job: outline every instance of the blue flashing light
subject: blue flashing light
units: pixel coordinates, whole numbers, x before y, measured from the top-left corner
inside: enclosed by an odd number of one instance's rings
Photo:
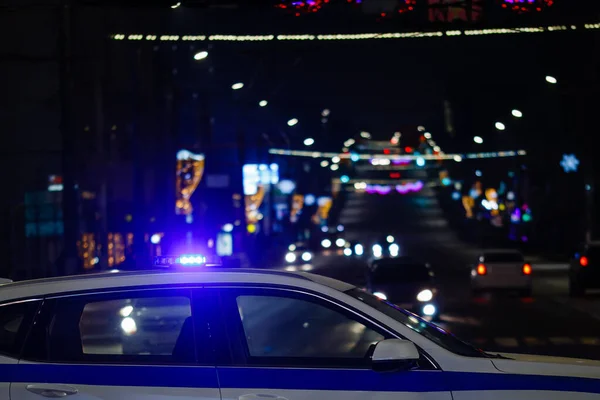
[[[351,180],[350,179],[347,175],[343,175],[340,179],[342,183],[347,183]]]
[[[360,160],[360,156],[358,154],[352,153],[350,157],[351,159],[351,161],[356,162]]]
[[[449,186],[452,182],[450,178],[446,177],[445,176],[442,180],[442,185],[447,186]]]
[[[416,160],[416,162],[417,166],[421,167],[425,166],[426,162],[424,158],[422,157],[418,157]]]
[[[215,266],[220,265],[220,261],[215,260],[213,261],[209,260],[207,257],[200,254],[186,254],[178,256],[159,256],[155,257],[155,265],[168,268],[171,267],[202,267],[210,265]]]

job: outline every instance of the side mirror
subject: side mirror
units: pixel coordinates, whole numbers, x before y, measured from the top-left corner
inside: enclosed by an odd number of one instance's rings
[[[372,369],[379,372],[385,372],[406,371],[416,367],[420,356],[416,346],[410,341],[399,339],[389,339],[378,342],[375,346],[372,357]]]

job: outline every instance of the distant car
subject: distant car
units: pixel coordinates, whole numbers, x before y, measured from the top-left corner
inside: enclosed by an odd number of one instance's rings
[[[600,288],[600,242],[581,244],[570,263],[569,272],[569,291],[571,296],[581,296],[585,294],[585,290],[589,288]]]
[[[477,294],[488,289],[509,289],[518,291],[521,296],[526,297],[530,297],[532,293],[532,274],[533,270],[531,264],[526,262],[522,253],[516,250],[485,250],[476,258],[476,263],[471,266],[471,283],[472,293]]]
[[[311,263],[313,259],[314,255],[313,253],[306,243],[302,242],[297,242],[299,243],[291,244],[288,248],[288,250],[285,255],[285,260],[286,264],[290,265],[303,264]]]
[[[321,245],[323,249],[328,250],[341,250],[345,248],[347,244],[346,240],[341,232],[334,231],[326,233],[324,237],[321,241]]]
[[[387,235],[372,244],[370,250],[372,258],[376,259],[388,257],[400,257],[400,246],[396,242],[396,238],[392,235]]]
[[[367,290],[376,296],[418,314],[436,319],[440,314],[441,305],[439,290],[436,285],[435,276],[429,264],[407,257],[385,258],[372,260],[368,268],[367,281]]]

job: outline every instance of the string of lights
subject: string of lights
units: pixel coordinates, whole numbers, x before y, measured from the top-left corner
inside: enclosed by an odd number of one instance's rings
[[[453,160],[460,163],[463,159],[480,159],[503,158],[526,156],[527,152],[524,150],[516,150],[492,152],[486,152],[459,154],[449,154],[445,153],[435,154],[407,155],[366,154],[326,152],[279,149],[269,149],[269,153],[275,155],[315,158],[333,158],[359,160],[383,159],[396,160],[415,160],[419,159],[432,160]]]
[[[148,41],[173,42],[186,41],[191,42],[204,41],[237,42],[304,41],[333,41],[393,39],[430,38],[468,36],[501,35],[506,34],[525,34],[574,31],[579,29],[592,30],[600,29],[600,23],[589,23],[581,25],[557,25],[530,27],[455,30],[439,31],[398,32],[394,33],[384,32],[375,33],[337,34],[316,35],[310,34],[276,35],[181,35],[139,34],[130,34],[118,33],[110,36],[114,41]]]

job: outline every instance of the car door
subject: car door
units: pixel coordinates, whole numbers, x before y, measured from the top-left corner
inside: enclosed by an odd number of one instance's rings
[[[385,400],[399,399],[430,400],[450,400],[451,395],[439,369],[426,356],[422,356],[417,369],[403,372],[379,373],[372,369],[370,356],[375,344],[381,340],[398,336],[350,308],[319,294],[281,288],[222,288],[221,293],[223,310],[221,314],[230,346],[226,357],[218,361],[217,367],[223,400],[241,399],[246,400],[267,398],[281,400],[334,399],[362,399]]]
[[[140,400],[192,399],[215,400],[220,399],[215,366],[203,356],[212,350],[200,348],[196,345],[211,346],[207,342],[200,340],[204,327],[197,322],[203,320],[192,300],[192,291],[188,289],[138,289],[113,292],[62,296],[46,299],[27,341],[10,389],[12,400],[40,400],[46,397],[67,397],[75,399]]]
[[[42,300],[28,300],[26,301],[18,301],[5,303],[0,305],[0,400],[7,400],[11,397],[9,391],[12,376],[17,366],[24,340],[31,326],[35,314]]]

